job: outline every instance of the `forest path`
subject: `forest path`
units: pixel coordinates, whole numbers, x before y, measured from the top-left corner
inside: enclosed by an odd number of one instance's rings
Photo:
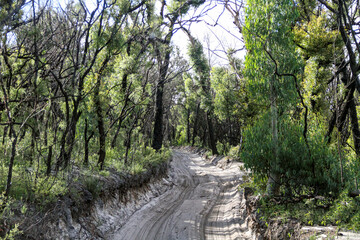
[[[231,162],[223,169],[212,164],[202,158],[198,155],[179,150],[173,150],[173,159],[170,164],[170,175],[174,185],[171,189],[160,196],[151,200],[150,202],[134,213],[123,227],[109,237],[109,239],[126,240],[165,240],[176,239],[181,240],[194,239],[251,239],[251,232],[246,226],[240,212],[240,208],[242,195],[238,190],[238,186],[241,182],[242,177],[245,173],[239,170],[241,163],[235,162]]]

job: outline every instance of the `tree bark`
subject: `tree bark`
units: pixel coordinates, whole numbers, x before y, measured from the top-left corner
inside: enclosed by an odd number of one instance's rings
[[[272,139],[273,147],[274,159],[270,161],[270,169],[266,192],[270,196],[272,196],[278,194],[279,188],[279,177],[275,170],[278,160],[278,112],[276,100],[276,89],[274,85],[275,77],[274,75],[272,79],[270,82],[270,95],[271,115],[271,119]]]
[[[153,140],[152,147],[157,151],[161,150],[163,139],[163,92],[164,84],[160,81],[157,86],[156,90],[155,111],[155,118],[153,136]]]
[[[357,157],[360,157],[360,132],[358,120],[356,107],[355,103],[354,98],[352,98],[350,104],[350,116],[351,126],[354,144],[354,147]]]
[[[12,177],[14,161],[16,154],[16,152],[17,136],[14,132],[14,138],[12,142],[12,148],[10,160],[9,165],[8,172],[7,183],[6,187],[5,196],[9,196],[10,191],[12,182]]]
[[[195,138],[197,135],[197,128],[199,115],[200,107],[200,103],[198,103],[197,106],[195,117],[194,125],[193,129],[192,142],[192,146],[194,146],[195,142]]]
[[[84,136],[85,140],[84,143],[84,159],[83,164],[86,166],[88,166],[89,162],[89,143],[94,134],[94,132],[91,132],[90,136],[88,138],[88,121],[89,120],[85,119],[85,125]]]
[[[50,146],[49,147],[47,159],[47,163],[46,161],[47,164],[47,167],[46,174],[48,177],[51,173],[51,168],[52,152],[53,147],[52,145]]]
[[[98,163],[96,164],[100,165],[100,169],[102,170],[103,169],[106,155],[106,139],[104,123],[102,110],[100,98],[100,93],[101,77],[99,76],[96,88],[94,93],[95,95],[95,104],[97,119],[97,126],[99,133],[99,142]]]
[[[207,120],[209,137],[209,141],[212,152],[213,155],[217,155],[218,153],[216,145],[215,135],[214,133],[212,119],[212,115],[210,111],[208,111],[206,115]]]
[[[186,128],[187,134],[187,143],[190,144],[191,139],[190,124],[190,112],[191,114],[190,109],[189,107],[187,110],[187,130]]]

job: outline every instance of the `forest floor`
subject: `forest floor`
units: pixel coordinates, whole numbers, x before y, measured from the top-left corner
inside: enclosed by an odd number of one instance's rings
[[[242,199],[242,190],[238,187],[242,182],[242,177],[245,173],[238,168],[243,164],[235,161],[228,162],[222,157],[223,164],[219,163],[215,165],[214,161],[205,160],[198,155],[179,150],[174,150],[169,172],[172,180],[174,181],[174,187],[158,197],[153,199],[130,217],[125,225],[116,232],[107,237],[107,239],[180,239],[252,239],[252,233],[246,224],[244,217],[240,210]]]

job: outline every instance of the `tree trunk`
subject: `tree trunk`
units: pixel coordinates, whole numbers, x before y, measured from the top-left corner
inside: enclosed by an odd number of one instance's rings
[[[173,35],[173,28],[178,15],[173,16],[174,20],[171,23],[168,35],[166,37],[166,43],[164,46],[165,55],[161,54],[159,47],[155,44],[154,46],[157,60],[160,65],[159,68],[159,77],[156,88],[155,111],[155,115],[152,147],[157,151],[161,149],[163,141],[163,93],[169,66],[170,64],[170,59],[171,51],[170,42]]]
[[[94,134],[94,132],[91,132],[90,136],[88,138],[87,134],[88,136],[88,121],[89,120],[85,119],[85,125],[84,136],[85,140],[84,145],[84,159],[83,164],[86,166],[88,166],[89,162],[89,143]]]
[[[103,169],[106,155],[106,139],[104,123],[102,110],[101,106],[100,95],[100,91],[101,79],[99,76],[98,80],[97,85],[94,92],[95,96],[95,103],[97,118],[97,126],[99,133],[99,149],[98,156],[99,156],[97,165],[101,165],[100,166],[101,171]]]
[[[51,173],[51,168],[52,152],[53,147],[52,145],[50,146],[49,147],[47,159],[47,167],[46,174],[48,177]]]
[[[278,194],[279,190],[279,177],[275,170],[278,160],[278,112],[276,100],[276,90],[274,85],[275,77],[274,75],[272,79],[270,82],[270,93],[271,115],[271,120],[272,138],[273,148],[274,158],[270,163],[270,169],[266,192],[270,196],[272,196]]]
[[[195,142],[195,138],[197,135],[197,128],[199,115],[200,107],[200,103],[198,103],[196,111],[194,125],[193,129],[192,142],[192,146],[194,146]]]
[[[153,136],[153,140],[152,147],[157,151],[161,150],[163,139],[163,92],[164,84],[160,81],[157,86],[156,90],[155,111],[155,118]]]
[[[206,139],[207,133],[207,126],[205,126],[207,125],[203,126],[203,130],[202,141],[202,147],[203,147],[207,146],[206,142],[207,138]]]
[[[218,153],[216,145],[216,142],[213,127],[212,118],[212,114],[209,112],[207,112],[206,116],[207,120],[208,128],[210,148],[211,148],[212,152],[213,155],[217,155]]]
[[[120,132],[121,126],[121,122],[120,120],[114,136],[111,143],[111,148],[114,149],[116,145],[117,138]]]
[[[189,107],[187,110],[187,130],[186,128],[187,134],[187,143],[190,144],[191,135],[190,128],[190,112],[191,114],[190,109]]]
[[[127,136],[124,143],[125,147],[126,147],[125,154],[124,164],[127,165],[128,163],[128,153],[130,149],[131,145],[131,137],[133,129],[133,125],[130,130],[127,132]]]
[[[358,121],[357,112],[355,103],[354,98],[352,98],[350,104],[350,113],[351,127],[353,135],[354,147],[357,157],[360,157],[360,131]]]
[[[11,155],[10,159],[8,172],[7,183],[6,187],[5,196],[9,196],[10,190],[11,189],[12,177],[14,161],[16,153],[17,135],[14,133],[13,132],[14,138],[12,142],[12,148]],[[10,129],[12,128],[11,126]]]

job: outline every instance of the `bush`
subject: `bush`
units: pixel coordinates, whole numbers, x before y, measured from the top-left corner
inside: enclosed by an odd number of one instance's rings
[[[13,223],[12,224],[13,218],[13,213],[14,215],[12,208],[14,204],[14,200],[9,197],[5,197],[3,192],[0,195],[0,238],[10,240],[15,239],[15,237],[22,233],[18,228],[19,224]],[[23,215],[26,211],[26,209],[25,205],[22,205],[21,212]]]
[[[97,176],[90,175],[86,176],[85,177],[83,183],[85,187],[92,195],[95,198],[99,197],[100,194],[102,189],[102,184],[99,179],[99,178],[95,177]]]
[[[278,143],[277,147],[278,153],[278,159],[274,159],[274,145],[271,133],[271,120],[269,115],[266,115],[260,119],[251,127],[244,132],[244,148],[241,154],[241,158],[244,162],[246,168],[251,169],[258,179],[266,179],[270,173],[270,169],[280,176],[280,181],[279,183],[283,191],[291,189],[291,193],[299,194],[304,190],[315,194],[330,195],[337,195],[340,189],[339,165],[336,156],[326,144],[323,133],[318,131],[308,132],[308,146],[302,134],[303,128],[299,125],[285,118],[279,119],[278,134]]]
[[[230,148],[229,153],[230,154],[228,154],[230,158],[238,161],[240,160],[239,153],[240,155],[240,146],[238,145],[239,146],[234,146]]]
[[[227,155],[228,151],[229,151],[230,145],[231,144],[227,143],[224,144],[218,141],[216,145],[218,151],[220,155]]]

